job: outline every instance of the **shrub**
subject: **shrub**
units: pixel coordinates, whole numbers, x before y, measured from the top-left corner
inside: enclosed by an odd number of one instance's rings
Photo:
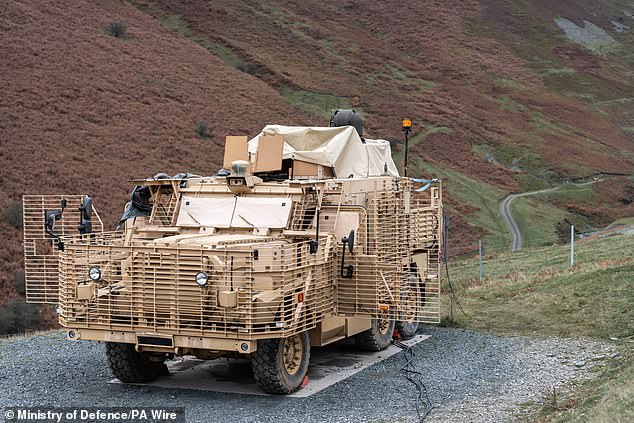
[[[557,222],[555,228],[559,242],[563,244],[570,244],[570,232],[571,224],[566,218],[562,221]]]
[[[195,130],[196,134],[202,139],[207,139],[211,137],[212,133],[209,128],[207,123],[203,121],[199,121]]]
[[[258,66],[249,64],[248,63],[238,62],[235,66],[238,70],[244,73],[251,75],[256,76],[258,71]]]
[[[16,291],[19,295],[23,296],[26,294],[25,277],[25,272],[22,270],[15,272],[14,279],[14,287]]]
[[[0,335],[8,335],[12,334],[23,333],[29,330],[37,328],[40,322],[39,309],[35,304],[28,304],[22,299],[14,300],[0,308],[0,315],[3,317],[0,320]]]
[[[23,223],[23,212],[22,205],[21,201],[17,201],[10,205],[6,212],[8,221],[10,225],[17,229],[22,229]]]
[[[125,23],[118,21],[113,21],[115,22],[111,22],[108,28],[108,34],[114,37],[119,38],[124,38],[126,35],[127,27]]]

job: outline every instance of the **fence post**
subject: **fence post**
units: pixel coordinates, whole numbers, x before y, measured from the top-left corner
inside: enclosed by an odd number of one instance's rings
[[[479,277],[480,283],[483,279],[483,273],[482,254],[482,243],[480,239],[479,241]]]
[[[574,243],[575,239],[574,234],[574,225],[571,225],[571,241],[570,260],[570,267],[572,268],[574,265]]]

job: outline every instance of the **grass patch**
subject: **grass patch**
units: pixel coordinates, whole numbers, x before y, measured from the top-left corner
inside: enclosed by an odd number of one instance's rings
[[[634,225],[634,217],[629,217],[631,218],[627,218],[619,219],[615,221],[608,226],[608,228],[612,228],[623,225]]]
[[[526,89],[525,85],[517,81],[510,79],[498,78],[494,81],[501,87],[511,89],[517,91],[522,91]]]
[[[174,30],[182,36],[199,45],[214,54],[226,63],[243,72],[252,75],[256,75],[258,70],[258,65],[252,64],[240,56],[232,49],[219,41],[213,40],[204,34],[192,31],[186,22],[182,19],[180,15],[168,13],[159,6],[152,2],[145,2],[138,0],[133,0],[131,3],[141,10],[151,12],[164,27]]]
[[[162,25],[168,28],[174,29],[181,35],[185,37],[189,37],[193,34],[187,24],[183,21],[179,15],[171,14],[165,14],[160,14],[157,18]]]
[[[546,200],[555,204],[559,203],[572,201],[577,202],[583,202],[592,203],[596,201],[596,196],[593,190],[593,186],[590,184],[583,185],[571,184],[563,184],[557,191],[541,194],[539,195]]]
[[[454,262],[450,268],[452,282],[470,319],[464,319],[459,323],[471,328],[510,334],[571,336],[580,336],[603,339],[634,337],[634,297],[631,293],[634,288],[634,257],[623,252],[631,251],[634,246],[634,237],[619,235],[608,238],[576,242],[575,268],[569,269],[570,250],[568,246],[552,246],[523,250],[517,253],[488,254],[483,261],[484,281],[478,281],[478,262],[476,258]]]
[[[621,127],[621,130],[627,135],[634,135],[634,127]]]
[[[513,200],[510,208],[513,216],[519,228],[522,235],[522,243],[523,247],[556,243],[558,240],[557,227],[557,223],[570,217],[570,213],[564,211],[539,201],[532,197],[518,197]]]
[[[328,118],[332,115],[333,110],[341,108],[351,108],[350,100],[346,97],[338,96],[326,93],[322,93],[300,90],[289,87],[283,87],[280,92],[284,99],[292,105],[316,116]],[[354,109],[361,113],[361,111],[357,108]]]
[[[418,77],[412,72],[408,70],[404,69],[397,65],[388,65],[387,68],[390,72],[388,76],[392,77],[404,82],[414,84],[416,85],[424,91],[428,91],[434,89],[437,85],[435,82],[426,80]]]

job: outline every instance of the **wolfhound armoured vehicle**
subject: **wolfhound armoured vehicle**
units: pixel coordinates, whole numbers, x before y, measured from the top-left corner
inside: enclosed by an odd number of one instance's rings
[[[311,347],[319,347],[352,336],[360,349],[377,351],[386,348],[396,332],[403,337],[413,337],[420,322],[438,323],[440,285],[439,262],[442,221],[441,183],[400,177],[392,159],[389,141],[361,138],[361,122],[353,111],[343,111],[331,121],[332,127],[293,127],[270,125],[250,141],[245,137],[226,137],[224,170],[211,177],[162,175],[137,181],[118,230],[106,233],[88,195],[24,195],[24,243],[28,302],[58,304],[59,323],[65,328],[68,340],[104,341],[111,372],[123,382],[147,382],[158,378],[168,357],[189,355],[210,360],[223,356],[249,357],[258,386],[268,393],[287,394],[299,389],[307,373]]]

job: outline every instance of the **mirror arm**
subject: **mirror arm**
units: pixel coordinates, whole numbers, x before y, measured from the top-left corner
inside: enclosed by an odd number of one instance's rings
[[[61,237],[53,232],[55,220],[60,220],[67,205],[67,201],[64,197],[60,202],[61,210],[53,210],[51,214],[47,211],[45,211],[45,223],[44,228],[46,233],[50,236],[58,241],[57,247],[60,251],[64,251],[64,243]]]
[[[61,237],[54,233],[49,228],[48,222],[46,223],[45,224],[45,229],[46,233],[57,240],[58,242],[57,246],[60,251],[64,251],[64,243],[61,238]]]
[[[321,209],[317,208],[316,213],[316,235],[314,240],[310,240],[309,243],[309,253],[311,254],[315,254],[318,252],[319,242],[319,224],[320,210]]]
[[[341,272],[341,278],[352,278],[354,269],[353,265],[344,266],[345,260],[346,250],[346,246],[348,246],[349,250],[352,251],[352,239],[348,237],[342,237],[342,249]]]

